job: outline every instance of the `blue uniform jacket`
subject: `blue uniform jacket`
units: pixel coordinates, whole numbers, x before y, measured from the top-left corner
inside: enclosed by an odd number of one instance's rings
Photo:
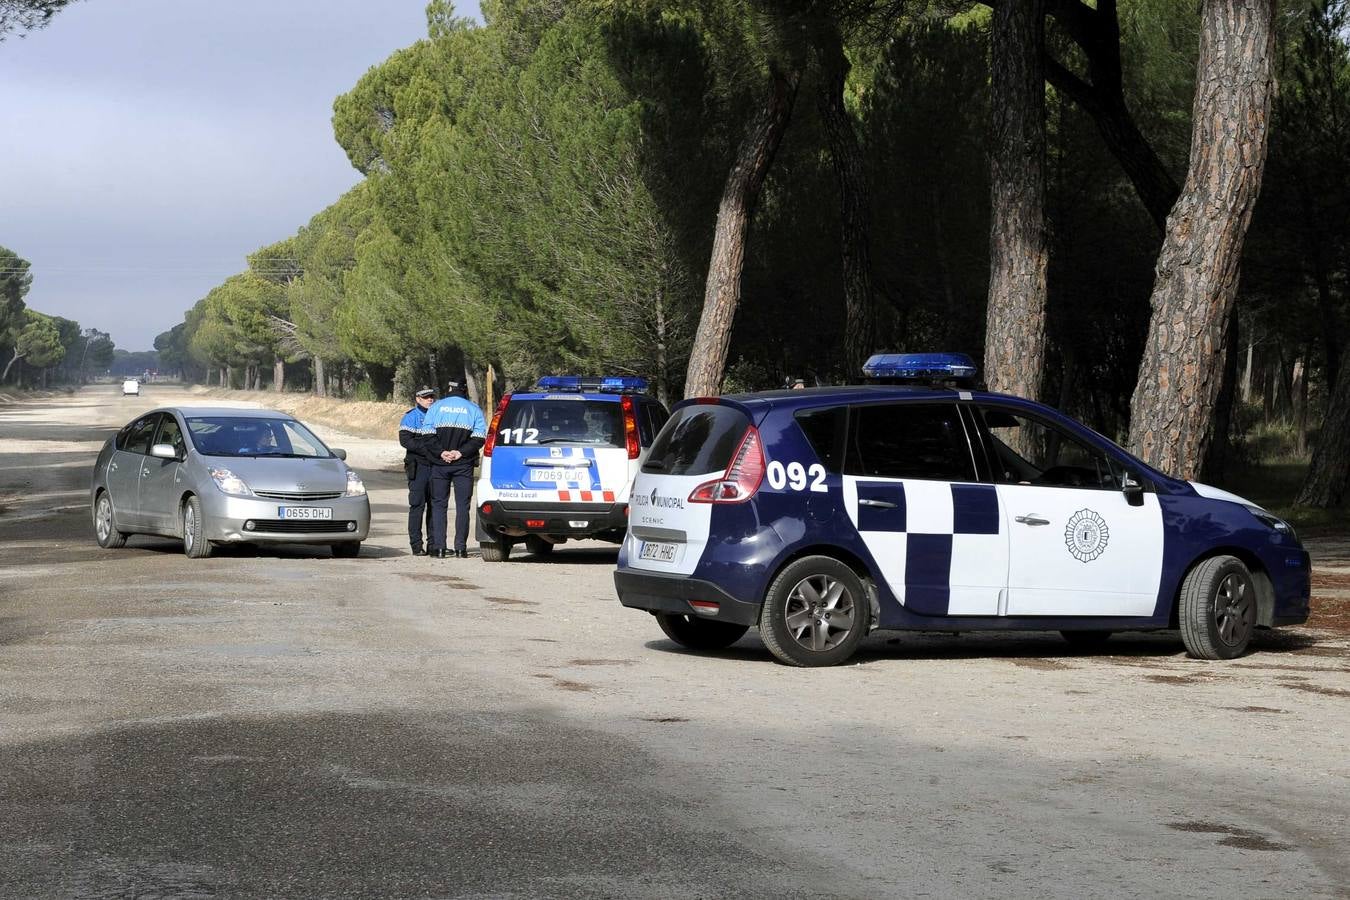
[[[476,462],[478,454],[485,440],[487,427],[482,411],[467,399],[455,395],[439,399],[427,412],[420,429],[422,449],[433,466],[442,466],[471,472]],[[458,450],[463,456],[453,463],[445,463],[439,455],[446,450]]]
[[[400,444],[405,450],[405,463],[418,462],[425,464],[430,464],[430,460],[423,446],[423,429],[426,413],[419,406],[415,406],[403,416],[399,426],[399,438]]]

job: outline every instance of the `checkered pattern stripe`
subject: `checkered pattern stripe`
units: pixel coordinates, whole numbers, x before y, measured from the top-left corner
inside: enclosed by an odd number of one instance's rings
[[[1008,550],[995,486],[912,480],[885,481],[851,478],[845,480],[845,501],[850,516],[900,603],[915,612],[927,615],[987,614],[1006,584]],[[859,503],[864,500],[877,501],[874,505]]]

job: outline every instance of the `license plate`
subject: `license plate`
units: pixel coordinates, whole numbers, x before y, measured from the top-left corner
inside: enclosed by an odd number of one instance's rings
[[[582,470],[574,470],[563,468],[530,469],[530,480],[537,482],[564,483],[571,481],[579,482],[583,479]]]
[[[643,560],[652,560],[662,562],[673,562],[679,549],[677,544],[660,542],[643,542],[639,556]]]
[[[278,507],[278,515],[280,519],[295,520],[331,520],[333,516],[333,508],[307,507]]]

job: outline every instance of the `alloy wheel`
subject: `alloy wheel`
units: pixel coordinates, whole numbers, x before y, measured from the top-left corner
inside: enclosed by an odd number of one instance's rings
[[[107,542],[112,530],[112,510],[110,501],[106,494],[101,494],[96,506],[95,519],[95,524],[97,536],[100,542]]]
[[[1219,639],[1229,646],[1236,646],[1247,639],[1254,627],[1255,609],[1249,582],[1235,572],[1223,579],[1216,592],[1214,604],[1214,613]]]
[[[849,636],[855,624],[855,598],[842,581],[825,574],[815,574],[807,577],[798,582],[789,593],[786,601],[784,617],[788,632],[797,643],[806,649],[818,652],[834,649]]]

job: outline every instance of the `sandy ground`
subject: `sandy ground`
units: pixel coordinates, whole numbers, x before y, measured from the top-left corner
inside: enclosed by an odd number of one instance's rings
[[[1312,627],[1263,634],[1250,656],[1224,664],[1186,659],[1176,634],[1116,636],[1101,653],[1076,653],[1056,635],[873,635],[850,666],[800,671],[776,665],[753,632],[725,653],[698,655],[678,651],[644,614],[619,608],[610,582],[615,550],[597,543],[563,547],[548,561],[435,561],[407,556],[397,446],[320,430],[368,480],[376,517],[371,539],[355,561],[301,548],[186,560],[171,540],[135,537],[123,551],[99,551],[87,522],[88,469],[101,441],[141,410],[185,395],[164,389],[126,400],[100,388],[66,399],[0,406],[0,805],[0,896],[663,896],[1350,897],[1350,640]],[[1311,546],[1323,591],[1350,569],[1346,546]]]

